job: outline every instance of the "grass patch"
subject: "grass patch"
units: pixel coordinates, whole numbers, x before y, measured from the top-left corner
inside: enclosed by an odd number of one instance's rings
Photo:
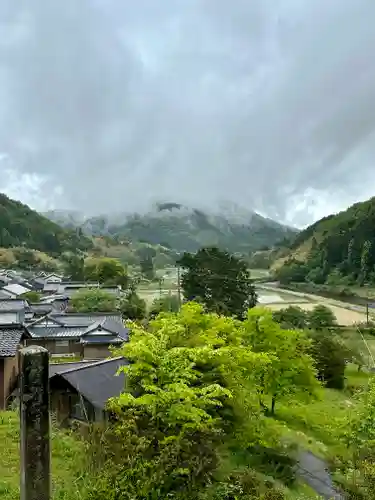
[[[52,500],[84,500],[87,489],[89,478],[84,472],[85,458],[85,450],[82,442],[66,432],[53,428],[51,437],[52,455]],[[0,500],[19,500],[20,496],[19,486],[20,476],[19,427],[19,419],[16,412],[6,411],[8,412],[0,412],[0,435],[1,449],[0,460]]]
[[[328,460],[338,456],[346,457],[348,451],[343,441],[343,435],[356,411],[358,403],[356,399],[349,390],[339,391],[331,389],[322,389],[317,399],[306,403],[297,399],[282,403],[276,408],[275,423],[280,426],[281,433],[286,442],[308,450],[319,456]],[[346,372],[346,386],[351,389],[366,389],[371,374],[364,372],[358,372],[354,365],[348,365]]]

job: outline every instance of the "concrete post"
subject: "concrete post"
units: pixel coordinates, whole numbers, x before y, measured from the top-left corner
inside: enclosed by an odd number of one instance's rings
[[[21,500],[50,500],[50,429],[49,406],[49,354],[47,350],[38,346],[30,346],[20,350],[19,355],[20,395],[20,414],[21,468]]]

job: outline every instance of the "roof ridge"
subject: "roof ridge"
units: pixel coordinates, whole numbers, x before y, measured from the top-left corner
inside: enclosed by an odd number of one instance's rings
[[[117,356],[119,357],[112,358],[108,358],[103,360],[90,362],[91,361],[88,361],[86,366],[81,366],[76,368],[72,368],[58,372],[53,376],[60,375],[68,373],[75,371],[79,371],[87,368],[87,366],[97,366],[103,364],[113,361],[122,359],[126,359],[122,356]]]

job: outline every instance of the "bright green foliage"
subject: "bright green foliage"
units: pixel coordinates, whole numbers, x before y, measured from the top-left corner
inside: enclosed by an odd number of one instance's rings
[[[185,253],[179,263],[183,269],[181,283],[185,299],[190,300],[195,300],[204,304],[208,311],[212,311],[217,313],[242,317],[247,309],[256,305],[257,297],[246,263],[228,253],[213,247],[200,249],[195,255]]]
[[[253,351],[266,353],[271,361],[269,365],[263,368],[258,380],[259,399],[262,405],[266,407],[267,396],[271,396],[271,413],[274,413],[276,401],[282,397],[298,394],[309,396],[313,395],[319,386],[316,377],[313,360],[309,353],[311,345],[304,332],[297,330],[286,330],[272,320],[272,312],[256,308],[249,311],[247,319],[243,324],[244,332]]]
[[[146,317],[146,303],[133,289],[126,298],[121,299],[119,305],[119,309],[123,315],[124,319],[136,320],[140,320]]]
[[[352,421],[351,425],[347,433],[347,440],[353,455],[353,463],[346,474],[347,486],[350,494],[349,498],[375,500],[375,383],[373,379],[369,385],[367,392],[363,396],[361,409],[357,412],[356,416]]]
[[[71,301],[71,305],[72,309],[76,312],[111,312],[116,311],[117,307],[116,302],[116,297],[112,294],[98,288],[93,288],[91,289],[84,289],[77,292],[72,296]]]
[[[127,270],[118,259],[110,258],[90,258],[85,261],[84,266],[84,276],[86,281],[97,282],[106,285],[120,285],[125,288],[128,282]]]
[[[309,327],[314,330],[318,330],[335,326],[337,321],[335,316],[333,312],[330,308],[323,305],[317,305],[310,313],[308,316]]]
[[[95,496],[97,500],[170,498],[186,500],[224,498],[250,499],[252,490],[256,499],[254,484],[259,485],[250,469],[237,469],[225,459],[232,448],[245,456],[250,453],[253,467],[256,461],[249,451],[279,444],[279,436],[259,401],[261,391],[264,398],[291,394],[297,384],[293,376],[277,365],[278,359],[273,343],[279,332],[278,347],[283,349],[282,363],[284,363],[284,350],[291,350],[297,343],[304,368],[296,368],[300,379],[299,387],[302,391],[302,378],[307,382],[306,391],[311,392],[313,383],[308,375],[314,378],[314,371],[302,351],[305,346],[303,341],[293,343],[263,310],[249,314],[249,319],[244,323],[233,318],[204,313],[203,307],[196,303],[186,303],[179,313],[162,313],[150,322],[148,329],[132,323],[130,341],[115,352],[126,357],[131,363],[124,367],[126,386],[121,396],[110,401],[109,406],[117,420],[100,440],[100,450],[106,461],[100,464],[101,472]],[[269,341],[256,340],[259,334],[255,320],[256,315],[262,324],[261,337],[270,328]],[[278,386],[275,379],[281,375],[283,380]],[[94,453],[93,460],[99,462],[99,458]],[[292,353],[292,364],[297,357]],[[267,486],[263,491],[267,495]]]

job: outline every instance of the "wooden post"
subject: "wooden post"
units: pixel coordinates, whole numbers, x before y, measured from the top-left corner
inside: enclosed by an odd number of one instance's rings
[[[37,346],[29,346],[19,351],[20,397],[20,417],[21,491],[21,500],[50,500],[50,429],[49,406],[49,353],[45,348]]]

